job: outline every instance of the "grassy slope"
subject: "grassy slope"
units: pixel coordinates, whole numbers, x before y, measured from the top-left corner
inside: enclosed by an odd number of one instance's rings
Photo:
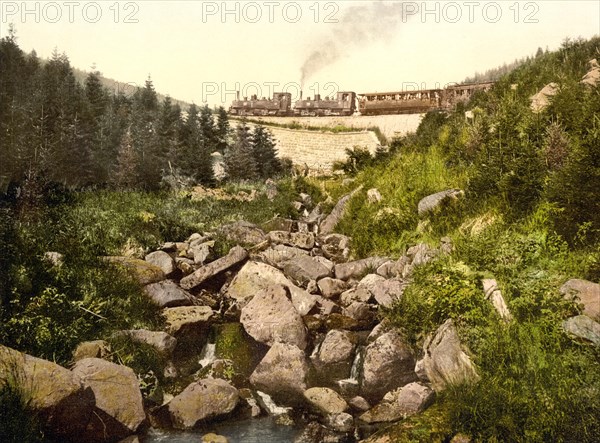
[[[512,142],[516,148],[498,171],[489,171],[489,165],[481,160],[482,151],[492,160],[499,142],[481,142],[473,124],[466,122],[461,111],[446,118],[431,116],[416,136],[400,142],[399,152],[359,172],[351,185],[322,184],[338,196],[362,184],[365,188],[350,202],[350,209],[341,226],[341,232],[350,235],[359,255],[380,254],[399,256],[411,245],[422,241],[437,246],[441,236],[450,236],[455,246],[453,254],[418,271],[403,300],[384,315],[404,331],[418,352],[425,336],[450,316],[459,324],[461,336],[470,350],[483,378],[477,386],[452,389],[440,398],[448,437],[462,431],[481,441],[596,441],[600,432],[600,352],[593,346],[571,340],[560,328],[562,319],[580,312],[579,306],[563,301],[557,290],[568,278],[587,278],[598,282],[600,255],[596,222],[561,218],[561,200],[549,200],[548,184],[558,183],[559,172],[544,170],[544,161],[533,169],[518,169],[528,161],[535,162],[545,155],[548,143],[544,129],[557,120],[569,138],[572,157],[593,135],[594,123],[587,108],[598,105],[598,88],[582,95],[577,82],[587,70],[586,63],[600,49],[598,38],[586,43],[579,42],[527,63],[500,81],[492,93],[478,97],[470,106],[483,115],[489,129],[504,125],[522,133],[498,146],[508,152]],[[436,215],[419,219],[415,210],[420,197],[455,186],[467,190],[465,201]],[[483,301],[480,278],[496,277],[516,321],[505,326]],[[529,97],[550,81],[558,81],[563,87],[551,106],[538,117],[528,110]],[[421,435],[413,434],[413,425],[400,424],[386,433],[399,441],[429,441],[427,422],[440,423],[427,413],[416,426]],[[376,186],[384,197],[381,203],[367,203],[366,190]],[[583,196],[582,208],[593,206],[600,198],[600,189]],[[592,164],[580,171],[591,183],[598,179]],[[533,181],[526,171],[544,176]],[[482,176],[498,173],[484,182]],[[568,239],[568,232],[578,233]]]

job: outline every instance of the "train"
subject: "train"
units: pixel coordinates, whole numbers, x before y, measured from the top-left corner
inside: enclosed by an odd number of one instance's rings
[[[229,109],[230,114],[236,116],[295,116],[299,117],[312,116],[350,116],[355,114],[366,115],[425,113],[431,111],[439,111],[452,109],[457,104],[468,100],[477,91],[488,91],[494,85],[493,81],[484,83],[473,83],[448,86],[442,89],[434,89],[406,91],[363,93],[357,93],[350,91],[337,92],[335,96],[322,99],[320,94],[316,94],[312,100],[309,96],[304,100],[300,91],[300,99],[295,102],[293,106],[291,93],[285,92],[277,92],[269,99],[264,97],[260,99],[255,95],[241,100],[238,91],[237,99],[233,101]]]

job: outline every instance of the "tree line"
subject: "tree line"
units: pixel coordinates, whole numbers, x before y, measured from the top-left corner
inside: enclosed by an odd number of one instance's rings
[[[89,73],[83,85],[77,81],[67,56],[56,51],[48,61],[40,60],[34,51],[26,55],[18,45],[13,29],[0,41],[0,193],[6,191],[10,184],[56,183],[74,189],[93,186],[109,186],[121,189],[155,190],[166,185],[214,185],[216,181],[213,170],[213,153],[223,153],[228,178],[232,180],[253,180],[270,177],[282,171],[272,134],[260,125],[251,131],[245,121],[241,121],[235,130],[231,128],[227,113],[223,107],[214,110],[206,106],[191,105],[185,111],[168,97],[160,102],[150,78],[129,97],[122,92],[109,91],[102,85],[101,74],[96,70]]]

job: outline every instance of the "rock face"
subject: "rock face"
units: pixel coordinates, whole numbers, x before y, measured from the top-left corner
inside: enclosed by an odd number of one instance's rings
[[[415,361],[409,346],[403,338],[396,331],[390,331],[381,335],[366,348],[363,365],[363,374],[362,395],[370,401],[376,401],[382,398],[385,393],[399,387],[416,380],[414,369]]]
[[[452,320],[450,319],[439,327],[435,334],[427,339],[424,344],[424,358],[418,362],[420,377],[422,373],[430,383],[436,392],[441,391],[451,384],[458,384],[478,381],[479,377],[474,366],[469,357],[461,348],[461,344],[455,327]]]
[[[181,279],[180,286],[185,289],[192,289],[202,284],[207,280],[228,269],[244,261],[249,256],[246,250],[238,246],[235,246],[229,252],[229,254],[206,265],[201,267],[193,273]]]
[[[566,332],[571,335],[591,342],[597,346],[600,346],[600,325],[599,323],[584,315],[579,315],[566,320],[561,324]]]
[[[420,200],[418,204],[418,215],[422,216],[439,208],[443,205],[453,202],[464,196],[464,191],[457,189],[449,189],[428,196]]]
[[[550,103],[549,99],[558,93],[559,89],[559,85],[553,82],[548,84],[537,93],[531,97],[531,103],[530,107],[534,113],[538,113],[545,109]]]
[[[70,371],[54,363],[27,355],[0,345],[0,382],[4,382],[10,377],[14,377],[18,387],[29,397],[31,409],[39,414],[40,420],[46,434],[59,440],[63,439],[75,441],[85,434],[86,429],[94,408],[94,394],[90,389],[83,386],[79,377]]]
[[[160,268],[164,273],[167,277],[174,273],[176,269],[175,262],[173,258],[167,253],[163,251],[155,251],[145,256],[145,261]]]
[[[309,368],[304,352],[294,345],[283,343],[275,343],[270,349],[262,360],[258,365],[250,377],[250,381],[255,388],[268,394],[276,401],[285,404],[291,405],[301,403],[303,393],[307,387],[307,379]]]
[[[242,310],[240,321],[248,334],[256,340],[271,346],[277,342],[292,344],[301,349],[305,349],[307,344],[306,329],[301,317],[288,297],[286,289],[279,285],[273,285],[257,293],[254,297]]]
[[[151,300],[160,307],[164,308],[182,306],[189,306],[193,304],[193,298],[191,294],[180,288],[174,281],[168,280],[157,282],[157,283],[150,284],[144,287],[144,290]]]
[[[600,320],[600,284],[591,282],[586,280],[576,279],[571,279],[561,286],[560,292],[565,298],[576,299],[583,304],[584,308],[582,313],[595,320]]]
[[[189,429],[194,427],[200,422],[228,415],[234,410],[238,403],[239,399],[238,391],[226,381],[221,379],[204,379],[197,382],[192,383],[182,392],[171,400],[168,404],[168,409],[171,420],[174,427],[180,429]]]
[[[322,387],[315,387],[308,389],[304,392],[304,396],[314,409],[323,414],[332,414],[341,413],[347,411],[349,407],[345,400],[336,392],[330,388]]]
[[[141,394],[137,378],[132,369],[100,359],[91,358],[81,360],[74,365],[73,373],[81,378],[84,384],[92,389],[96,400],[96,407],[88,426],[86,433],[95,441],[113,441],[135,433],[145,420],[146,416],[143,407]]]

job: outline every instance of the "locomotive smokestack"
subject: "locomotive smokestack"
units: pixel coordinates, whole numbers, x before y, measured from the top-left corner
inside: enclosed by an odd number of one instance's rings
[[[300,90],[300,100],[302,100],[303,92],[304,91]]]
[[[240,99],[240,91],[236,91],[237,100],[239,101]]]
[[[316,94],[315,97],[315,101],[320,101],[321,99],[321,98],[320,94]]]

